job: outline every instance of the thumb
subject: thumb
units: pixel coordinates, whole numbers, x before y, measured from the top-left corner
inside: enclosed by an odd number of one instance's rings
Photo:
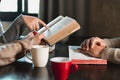
[[[78,51],[82,53],[86,53],[87,51],[81,48],[78,48]]]
[[[41,34],[37,36],[37,39],[40,40],[44,38],[44,34]]]
[[[41,34],[36,36],[32,39],[31,44],[35,45],[38,44],[42,43],[41,42],[41,39],[45,38],[44,37],[44,36],[45,35]]]

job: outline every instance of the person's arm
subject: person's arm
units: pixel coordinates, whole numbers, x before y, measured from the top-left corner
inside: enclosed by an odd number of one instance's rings
[[[16,20],[12,21],[11,25],[9,27],[5,32],[4,34],[0,36],[0,41],[1,43],[5,43],[13,41],[19,39],[21,35],[25,35],[23,36],[27,35],[30,31],[37,31],[40,27],[39,26],[40,24],[47,28],[48,30],[48,27],[45,23],[45,22],[38,18],[33,16],[23,15],[22,14],[20,15],[16,18],[14,19]]]
[[[120,48],[120,37],[116,38],[108,39],[103,39],[107,46],[108,47],[116,48]]]
[[[105,59],[111,62],[120,64],[120,38],[108,39],[101,39],[97,37],[98,38],[91,38],[85,41],[80,45],[82,45],[82,49],[81,47],[80,52],[86,53],[94,57],[98,57],[104,59]],[[98,45],[98,43],[101,44],[105,44],[105,46],[103,45]],[[93,45],[93,47],[89,47],[92,45]]]
[[[101,56],[101,58],[104,59],[108,60],[110,62],[120,64],[120,49],[118,48],[106,48],[102,51]]]
[[[6,65],[11,63],[15,61],[16,61],[16,57],[18,57],[15,55],[22,54],[21,51],[22,53],[22,47],[20,43],[11,43],[9,44],[5,44],[0,46],[0,66]]]
[[[17,40],[11,43],[6,44],[2,44],[0,47],[0,66],[6,65],[11,63],[17,60],[18,59],[23,57],[24,55],[24,51],[27,49],[31,49],[31,46],[34,45],[40,44],[41,40],[41,39],[45,36],[41,34],[41,35],[36,34],[34,37],[33,32],[32,32],[28,34],[26,38],[27,39],[21,40]]]
[[[101,54],[102,54],[101,57],[101,58],[106,59],[111,62],[115,63],[119,63],[120,65],[120,37],[116,38],[108,39],[104,39],[104,40],[107,45],[107,46],[103,51]]]

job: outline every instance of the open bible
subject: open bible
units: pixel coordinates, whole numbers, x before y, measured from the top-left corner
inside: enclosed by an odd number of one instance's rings
[[[43,33],[45,36],[44,40],[46,40],[44,41],[48,43],[48,45],[52,46],[53,45],[64,38],[68,36],[74,32],[80,29],[80,26],[76,20],[67,16],[64,17],[60,15],[61,16],[59,16],[53,20],[49,23],[47,24],[49,28],[50,26],[50,30],[48,30],[44,27],[39,30],[38,32],[39,34]]]

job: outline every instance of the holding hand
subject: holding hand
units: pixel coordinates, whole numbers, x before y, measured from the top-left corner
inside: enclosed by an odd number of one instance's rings
[[[90,55],[94,57],[99,57],[100,58],[101,57],[101,53],[104,49],[106,46],[105,42],[103,42],[105,41],[97,37],[93,37],[84,41],[83,42],[81,45],[81,46],[80,50],[79,48],[80,52],[89,54]]]
[[[30,40],[31,44],[32,45],[36,45],[41,44],[43,37],[44,39],[44,34],[40,34],[39,36],[38,32],[34,31],[35,32],[30,32],[26,37],[26,39]]]

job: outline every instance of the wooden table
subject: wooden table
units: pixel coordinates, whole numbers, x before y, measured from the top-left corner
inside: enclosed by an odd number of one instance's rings
[[[21,62],[23,61],[18,61],[9,65],[0,67],[0,80],[54,80],[54,76],[50,66],[50,62],[48,62],[47,66],[43,68],[36,68],[31,64],[33,63]],[[68,80],[120,80],[120,65],[108,63],[108,65],[79,65],[79,70],[76,72],[69,75]],[[68,57],[69,56],[68,53],[68,46],[66,45],[56,45],[56,47],[55,52],[51,53],[50,52],[50,57],[59,56],[64,56]]]

